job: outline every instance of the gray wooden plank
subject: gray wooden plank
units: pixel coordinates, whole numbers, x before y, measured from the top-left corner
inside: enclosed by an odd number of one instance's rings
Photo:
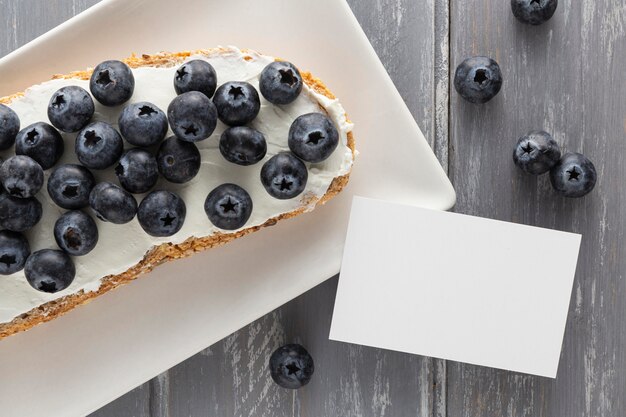
[[[541,27],[528,27],[514,21],[507,1],[474,0],[470,1],[453,0],[451,15],[451,46],[453,67],[468,55],[483,54],[495,57],[503,68],[505,81],[502,93],[488,105],[477,106],[462,102],[454,93],[451,102],[450,173],[458,194],[457,211],[470,214],[582,233],[583,240],[557,380],[553,380],[449,362],[448,367],[448,415],[453,416],[574,416],[589,417],[626,415],[625,342],[626,286],[622,277],[625,265],[623,237],[626,215],[622,187],[626,172],[623,161],[626,99],[623,71],[626,64],[625,20],[626,10],[624,3],[610,0],[561,1],[554,19]],[[592,194],[578,201],[557,197],[552,191],[547,177],[532,178],[517,171],[511,160],[512,147],[517,137],[536,127],[551,131],[565,150],[586,153],[595,163],[599,173],[599,184]],[[530,260],[526,255],[520,262],[531,273],[533,252],[529,247]]]

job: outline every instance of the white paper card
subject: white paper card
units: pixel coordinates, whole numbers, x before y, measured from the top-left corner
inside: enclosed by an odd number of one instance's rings
[[[354,197],[330,334],[330,339],[550,377],[556,377],[563,336],[581,239],[580,235],[363,198]]]

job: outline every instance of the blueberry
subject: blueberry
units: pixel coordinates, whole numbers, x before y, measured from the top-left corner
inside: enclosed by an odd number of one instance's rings
[[[35,197],[25,198],[19,198],[13,197],[5,193],[0,193],[0,229],[7,229],[12,231],[21,232],[28,230],[37,224],[40,220],[42,216],[42,205]]]
[[[251,128],[242,126],[232,127],[224,131],[220,139],[219,145],[220,151],[226,160],[239,165],[246,166],[255,164],[264,158],[267,150],[267,145],[264,135],[260,132]]]
[[[43,122],[37,122],[26,127],[17,134],[15,148],[16,155],[25,155],[30,157],[40,164],[43,169],[46,170],[54,166],[64,153],[64,142],[60,133],[52,126]]]
[[[5,105],[0,104],[0,150],[5,150],[11,147],[15,142],[16,136],[20,129],[20,121],[18,116],[12,109]]]
[[[241,228],[249,220],[253,208],[253,204],[250,196],[247,191],[235,184],[222,184],[210,192],[205,200],[204,209],[208,217],[212,224],[221,229],[228,230],[233,230]]]
[[[150,190],[156,183],[159,176],[156,158],[149,152],[142,149],[135,148],[129,150],[124,153],[115,169],[115,172],[122,187],[126,190],[132,193],[144,193]]]
[[[168,129],[168,124],[166,115],[162,110],[153,104],[146,102],[140,102],[127,105],[123,110],[119,117],[118,122],[120,131],[123,137],[132,145],[146,147],[154,145],[164,139]]]
[[[47,112],[50,122],[58,129],[64,132],[77,132],[88,124],[94,114],[95,108],[94,103],[89,93],[81,87],[75,86],[67,86],[59,89],[52,96],[49,102]]]
[[[87,254],[96,246],[98,239],[98,229],[94,220],[87,214],[79,210],[73,210],[65,213],[56,220],[54,227],[54,236],[57,243],[60,248],[72,256],[81,256]]]
[[[490,58],[479,56],[469,58],[463,61],[457,68],[455,74],[454,85],[457,92],[466,100],[472,103],[481,104],[488,102],[498,94],[502,86],[503,81],[501,70],[497,62]]]
[[[566,197],[581,197],[592,191],[595,186],[597,179],[597,173],[594,165],[588,158],[581,154],[577,153],[566,153],[561,159],[550,171],[550,178],[553,188],[560,194]]]
[[[533,131],[519,139],[513,153],[513,159],[515,164],[521,169],[529,174],[538,175],[546,173],[559,161],[561,154],[558,144],[548,132],[540,131]]]
[[[19,198],[28,198],[37,194],[43,185],[44,177],[43,170],[39,164],[30,157],[22,155],[16,155],[4,161],[0,167],[0,182],[9,195]]]
[[[189,181],[196,176],[199,171],[201,164],[201,158],[200,153],[195,145],[189,142],[183,141],[175,137],[171,137],[162,142],[157,154],[157,163],[160,174],[167,180],[174,183],[184,183]]]
[[[191,142],[195,142],[203,140],[209,137],[213,132],[217,125],[217,111],[213,102],[202,93],[195,91],[191,91],[182,94],[173,99],[168,107],[167,113],[170,126],[173,132],[179,139]]]
[[[94,176],[88,169],[80,165],[74,164],[66,164],[60,166],[54,170],[48,179],[47,188],[48,193],[52,200],[60,207],[67,209],[77,209],[85,207],[89,205],[89,196],[96,183]]]
[[[278,105],[284,105],[289,104],[296,100],[301,92],[303,85],[302,77],[298,69],[292,63],[283,61],[277,61],[267,65],[262,72],[260,78],[260,90],[265,99],[271,103]]]
[[[184,223],[186,215],[186,207],[184,201],[177,194],[167,191],[154,191],[147,195],[140,204],[137,213],[138,220],[141,226],[149,235],[160,237],[171,236],[178,232],[182,227]]]
[[[131,69],[125,63],[115,60],[111,60],[103,62],[96,66],[91,77],[89,86],[92,94],[98,102],[106,106],[116,106],[124,103],[130,99],[134,91],[135,83],[134,77]]]
[[[260,110],[260,100],[259,95],[255,88],[250,84],[246,82],[227,82],[218,88],[213,98],[220,120],[224,123],[230,126],[240,126],[248,123],[255,119]]]
[[[27,281],[34,288],[40,291],[48,293],[55,293],[63,290],[69,286],[73,281],[75,276],[75,267],[70,257],[62,251],[58,250],[44,249],[32,253],[26,262],[24,270]]]
[[[279,348],[273,352],[269,360],[269,366],[270,374],[275,383],[283,388],[292,389],[298,389],[309,383],[314,372],[314,364],[313,359],[303,346],[296,344],[288,344]]]
[[[75,146],[75,152],[79,161],[88,168],[93,169],[104,169],[111,166],[117,162],[123,153],[123,141],[120,135],[109,123],[98,121],[90,124],[81,130],[76,137]]]
[[[178,68],[175,74],[174,81],[174,87],[177,94],[182,94],[191,91],[197,91],[205,94],[208,98],[212,97],[216,89],[217,83],[217,75],[212,65],[206,61],[202,60],[192,60],[185,63]]]
[[[274,156],[265,163],[261,170],[261,182],[268,193],[272,196],[278,199],[290,199],[296,197],[304,191],[307,182],[308,176],[307,168],[303,162],[292,154],[287,152],[283,152]]]
[[[523,23],[534,25],[539,25],[551,19],[557,8],[558,4],[558,0],[511,0],[511,6],[514,16]]]
[[[305,161],[314,163],[321,162],[328,158],[337,147],[339,139],[339,134],[332,121],[325,115],[321,113],[310,113],[298,117],[291,125],[288,136],[288,145],[291,151],[297,156]]]
[[[0,233],[0,275],[10,275],[23,269],[27,259],[30,254],[30,247],[27,239],[20,233],[5,230],[1,230]]]
[[[134,218],[137,211],[137,204],[136,200],[131,194],[114,184],[107,182],[103,182],[96,185],[91,192],[89,199],[89,203],[96,216],[101,220],[117,224],[122,224],[130,222]]]

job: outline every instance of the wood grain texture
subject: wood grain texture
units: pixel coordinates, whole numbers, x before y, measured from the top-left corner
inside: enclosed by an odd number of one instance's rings
[[[488,55],[497,59],[502,67],[505,81],[502,93],[487,105],[477,106],[462,102],[454,92],[451,103],[450,174],[458,194],[456,211],[470,214],[575,232],[583,234],[581,251],[557,379],[553,380],[448,362],[448,416],[526,416],[609,417],[626,415],[626,350],[626,288],[623,276],[626,264],[623,241],[626,216],[623,187],[626,171],[624,163],[626,100],[624,76],[626,65],[626,3],[609,0],[561,0],[554,19],[541,27],[531,27],[520,24],[512,16],[508,1],[477,0],[469,1],[453,0],[451,15],[452,69],[469,55]],[[552,132],[565,151],[583,152],[595,162],[599,177],[597,188],[585,198],[573,200],[555,196],[546,177],[534,178],[523,174],[514,167],[510,157],[516,139],[527,131],[538,128]],[[532,272],[532,257],[550,255],[533,253],[530,247],[528,254],[520,254],[520,265]]]

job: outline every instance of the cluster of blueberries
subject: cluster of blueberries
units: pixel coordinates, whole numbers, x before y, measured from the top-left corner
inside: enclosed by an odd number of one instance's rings
[[[553,187],[556,192],[566,197],[581,197],[592,191],[597,181],[597,172],[592,162],[586,157],[579,153],[567,153],[562,156],[558,145],[551,135],[543,131],[532,131],[519,139],[514,149],[513,156],[514,163],[525,172],[534,175],[539,175],[550,172],[550,180]],[[466,59],[458,67],[455,74],[454,84],[457,91],[464,99],[472,103],[481,104],[488,102],[497,95],[501,88],[503,83],[501,70],[497,62],[490,58],[478,56]],[[558,0],[511,0],[512,13],[522,22],[534,25],[538,25],[550,19],[554,14],[558,5]]]
[[[89,207],[99,219],[116,224],[126,224],[136,216],[142,228],[152,236],[171,236],[182,228],[186,214],[186,204],[174,191],[152,190],[160,176],[171,183],[180,184],[190,181],[201,169],[201,155],[195,143],[206,139],[215,131],[218,119],[229,127],[220,137],[219,148],[224,158],[233,164],[246,166],[258,163],[266,156],[267,146],[263,133],[247,126],[258,115],[261,106],[259,92],[248,82],[226,82],[217,88],[217,75],[211,64],[203,60],[185,62],[175,73],[174,86],[177,95],[168,106],[167,114],[150,102],[139,102],[126,105],[119,115],[119,132],[109,123],[91,120],[95,111],[94,98],[104,106],[119,106],[130,100],[136,87],[132,69],[120,61],[111,60],[100,63],[94,70],[89,85],[90,93],[79,86],[66,86],[56,91],[50,99],[47,110],[50,123],[38,122],[21,129],[18,115],[7,106],[0,105],[0,151],[15,147],[15,155],[0,163],[0,274],[7,275],[23,269],[30,285],[41,291],[52,293],[66,289],[74,279],[75,267],[71,257],[88,254],[98,243],[98,228],[93,218],[81,209]],[[260,180],[267,192],[276,199],[291,199],[301,194],[306,186],[308,175],[305,162],[316,163],[326,160],[338,146],[339,134],[332,121],[323,113],[309,113],[298,117],[290,128],[287,140],[291,151],[278,153],[263,164]],[[212,190],[205,200],[204,208],[210,222],[219,229],[234,230],[246,225],[254,205],[248,192],[236,184],[225,183]],[[303,87],[303,80],[297,68],[289,62],[277,61],[266,66],[260,75],[260,91],[267,101],[276,105],[287,105],[295,101]],[[53,233],[60,250],[46,249],[30,253],[29,241],[22,233],[36,225],[42,217],[42,206],[35,196],[44,185],[44,170],[52,169],[47,184],[47,193],[59,207],[68,210],[56,221]],[[56,165],[64,152],[64,141],[59,131],[76,134],[74,151],[80,164]],[[121,186],[108,182],[97,182],[91,170],[102,170],[113,167]],[[148,193],[139,204],[133,194]],[[134,147],[124,151],[124,139]],[[175,134],[167,139],[168,125]]]

